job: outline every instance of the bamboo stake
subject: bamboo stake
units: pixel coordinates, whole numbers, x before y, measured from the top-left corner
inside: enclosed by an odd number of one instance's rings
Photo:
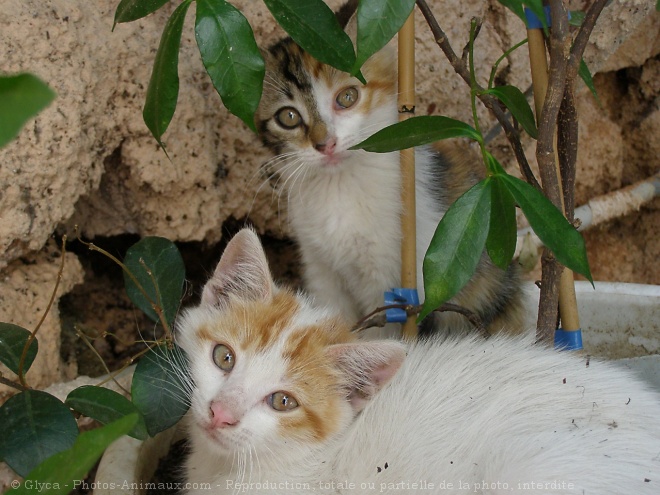
[[[401,249],[401,287],[417,289],[416,232],[415,168],[415,160],[414,147],[400,152],[402,186],[401,191],[402,202],[401,223],[402,240]],[[415,105],[415,90],[414,9],[398,34],[398,97],[400,120],[404,120],[414,115]],[[403,325],[403,337],[412,339],[417,336],[416,316],[412,314]]]
[[[548,88],[548,68],[543,31],[539,29],[527,29],[528,45],[536,114],[539,121]],[[579,318],[575,293],[573,272],[564,267],[559,284],[559,309],[562,326],[565,331],[576,331],[580,329]],[[561,176],[557,152],[556,139],[555,135],[554,157],[556,174],[559,179],[559,186],[561,189]],[[561,209],[566,217],[563,192],[560,191]]]

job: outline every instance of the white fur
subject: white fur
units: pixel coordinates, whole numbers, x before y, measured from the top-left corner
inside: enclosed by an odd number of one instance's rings
[[[263,398],[276,389],[293,393],[281,347],[290,333],[327,320],[328,312],[314,308],[306,298],[298,296],[299,308],[274,344],[256,354],[237,354],[234,369],[227,375],[212,363],[213,342],[200,343],[195,329],[216,325],[239,298],[256,294],[266,303],[277,288],[263,266],[266,260],[253,232],[245,230],[233,240],[208,286],[224,286],[235,292],[216,294],[226,302],[220,306],[207,299],[201,306],[187,311],[179,324],[177,336],[189,359],[194,386],[190,419],[191,454],[187,462],[187,482],[201,487],[188,493],[263,493],[296,494],[414,493],[547,494],[648,495],[660,493],[660,397],[628,371],[600,361],[536,346],[529,337],[494,336],[487,340],[472,338],[412,344],[367,342],[331,346],[329,357],[340,355],[345,359],[333,361],[350,380],[364,383],[363,407],[341,400],[336,431],[323,440],[282,436],[276,425],[281,414],[267,407]],[[218,431],[209,431],[209,402],[220,399],[227,408],[240,408],[240,424]],[[254,286],[246,292],[231,281],[236,277],[269,287],[266,291]],[[236,272],[235,263],[255,267],[254,277]],[[401,363],[403,349],[408,355],[390,383],[385,385]],[[224,343],[231,346],[231,332],[226,332]]]
[[[272,425],[265,410],[244,427],[252,433],[231,440],[252,445],[240,456],[222,457],[198,430],[192,429],[192,453],[188,483],[210,483],[213,490],[203,489],[198,493],[312,493],[438,493],[474,493],[491,494],[518,493],[619,495],[623,494],[657,494],[660,481],[660,398],[623,370],[591,358],[588,367],[583,357],[535,347],[527,338],[492,337],[488,340],[466,339],[438,344],[430,342],[410,346],[404,364],[390,384],[378,394],[342,433],[322,444],[287,443],[287,438],[268,438]],[[256,397],[285,382],[275,348],[260,361],[251,361],[238,373]],[[197,384],[202,389],[222,385],[208,370],[199,372],[199,362],[209,357],[192,354],[195,378],[210,382]],[[275,485],[273,490],[262,490],[264,481]],[[336,489],[342,483],[353,483],[354,488]],[[532,490],[533,486],[547,483],[548,489]],[[263,454],[264,444],[276,455]],[[315,315],[301,316],[301,321],[315,319]],[[425,490],[412,489],[412,482]]]

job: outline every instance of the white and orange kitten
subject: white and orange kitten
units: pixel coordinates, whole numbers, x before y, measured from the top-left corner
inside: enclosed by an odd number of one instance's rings
[[[277,156],[266,165],[269,173],[279,178],[279,186],[288,199],[288,216],[293,234],[300,248],[306,288],[318,304],[338,309],[350,323],[384,304],[383,292],[400,286],[401,214],[399,153],[381,154],[349,149],[375,132],[398,121],[395,52],[388,46],[370,58],[361,69],[368,83],[364,86],[354,77],[317,61],[287,37],[265,51],[266,73],[263,95],[257,112],[256,121],[262,140]],[[474,156],[448,144],[417,148],[416,153],[417,241],[417,272],[420,296],[423,301],[422,262],[438,223],[452,202],[479,180],[483,167]],[[492,333],[506,327],[508,331],[522,331],[518,267],[512,265],[505,271],[498,268],[484,255],[473,278],[452,301],[472,311]],[[453,312],[436,315],[438,325],[457,329],[469,325],[466,319]],[[350,2],[337,14],[341,24],[345,23],[358,2]],[[350,20],[346,31],[354,36],[354,20]]]
[[[392,341],[357,341],[335,314],[311,305],[307,297],[276,286],[271,277],[265,256],[255,232],[243,229],[229,244],[204,291],[200,306],[186,311],[178,325],[177,338],[189,358],[193,383],[192,406],[188,419],[191,450],[185,470],[191,493],[308,494],[426,493],[650,495],[660,493],[660,397],[627,372],[608,363],[535,346],[527,338],[498,335],[486,340],[476,338],[448,339],[442,345],[431,341],[409,344]]]

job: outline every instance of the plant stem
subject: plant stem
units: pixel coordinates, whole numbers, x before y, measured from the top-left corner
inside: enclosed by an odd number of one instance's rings
[[[490,76],[488,84],[488,89],[492,88],[494,83],[494,79],[496,75],[497,70],[501,62],[507,58],[514,51],[522,46],[528,42],[527,38],[526,38],[515,45],[511,48],[504,52],[500,57],[493,65]]]
[[[21,391],[26,391],[28,388],[18,383],[11,380],[7,379],[0,375],[0,383],[18,390]]]
[[[489,162],[486,155],[486,151],[478,117],[476,103],[476,99],[479,92],[479,86],[476,79],[476,74],[474,64],[474,43],[481,24],[481,20],[477,18],[472,18],[471,23],[470,35],[469,42],[467,46],[467,55],[470,77],[470,90],[472,115],[475,129],[479,135],[479,144],[483,160],[487,167]]]
[[[496,118],[504,130],[507,138],[516,158],[522,175],[526,181],[539,190],[542,189],[530,167],[520,140],[520,134],[507,117],[506,113],[501,109],[498,99],[487,94],[478,94],[477,96],[482,103],[489,109]],[[436,43],[443,52],[457,74],[469,85],[471,84],[469,71],[462,59],[457,56],[450,44],[446,35],[438,23],[425,0],[416,0],[417,5],[422,13],[434,36]]]
[[[565,211],[556,151],[556,132],[559,112],[565,92],[567,65],[570,52],[570,38],[568,34],[567,11],[561,0],[550,0],[552,24],[550,39],[550,62],[547,89],[541,114],[539,120],[539,130],[536,155],[545,195],[561,212]],[[542,280],[539,311],[537,323],[537,340],[552,345],[558,320],[559,284],[563,268],[546,248],[542,257]]]
[[[588,40],[598,18],[608,0],[596,0],[589,9],[578,32],[572,47],[566,70],[566,81],[565,90],[558,118],[558,149],[560,165],[562,176],[563,195],[566,216],[569,221],[573,222],[575,202],[574,195],[578,141],[578,120],[575,104],[575,91],[580,62]]]
[[[44,313],[24,345],[20,358],[18,366],[18,378],[21,385],[26,388],[29,388],[25,376],[24,369],[28,351],[38,332],[45,320],[54,302],[62,277],[66,254],[66,243],[67,237],[65,234],[62,239],[62,250],[60,266],[58,271],[54,288]]]

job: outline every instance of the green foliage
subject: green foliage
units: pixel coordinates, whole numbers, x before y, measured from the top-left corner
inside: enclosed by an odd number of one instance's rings
[[[174,424],[185,413],[189,401],[185,392],[189,386],[186,376],[186,364],[180,350],[170,343],[149,351],[139,362],[133,377],[133,402],[113,391],[97,386],[83,386],[72,391],[64,402],[45,392],[27,389],[10,398],[0,409],[0,421],[6,434],[0,438],[0,460],[4,460],[21,476],[29,476],[42,481],[58,480],[59,486],[73,479],[81,479],[112,439],[122,434],[128,434],[139,439],[144,439]],[[133,276],[127,275],[127,290],[137,305],[151,311],[152,319],[162,312],[168,325],[173,321],[180,301],[185,273],[180,255],[174,244],[163,238],[145,238],[130,249],[123,265]],[[0,361],[16,373],[21,354],[30,334],[27,330],[12,324],[0,323]],[[78,436],[78,427],[70,409],[108,425],[103,429]],[[28,369],[37,353],[37,340],[29,346],[24,368]],[[148,297],[144,295],[135,282],[139,284]],[[69,482],[65,492],[72,490]]]
[[[569,24],[573,26],[578,27],[582,25],[585,16],[585,12],[581,11],[570,11],[569,14]]]
[[[23,483],[18,487],[8,491],[7,494],[18,495],[33,495],[37,481],[44,487],[49,487],[47,492],[51,495],[64,495],[71,492],[76,486],[76,482],[83,479],[98,460],[109,445],[120,437],[133,429],[138,419],[137,414],[131,414],[103,427],[80,434],[70,448],[54,455],[46,460],[30,472]]]
[[[13,372],[18,375],[21,356],[31,334],[29,331],[17,325],[8,323],[0,322],[0,361]],[[27,351],[24,366],[23,373],[27,372],[38,352],[38,343],[36,339],[33,339]]]
[[[119,4],[115,12],[114,24],[129,22],[140,19],[156,11],[171,0],[122,0]]]
[[[0,120],[0,148],[15,138],[26,122],[51,103],[56,94],[43,82],[35,76],[30,74],[20,74],[12,76],[0,76]]]
[[[352,41],[341,27],[333,11],[321,0],[263,0],[265,4],[275,19],[297,44],[318,60],[346,72],[350,72],[354,67],[356,59]],[[365,82],[358,73],[357,78]]]
[[[423,262],[425,299],[422,311],[419,316],[420,321],[431,312],[456,294],[468,281],[475,271],[481,257],[487,238],[490,219],[490,211],[491,179],[485,179],[478,183],[457,199],[444,215],[436,230]]]
[[[401,28],[411,13],[415,5],[415,0],[361,0],[358,6],[357,15],[358,32],[356,41],[357,51],[357,57],[352,72],[356,73],[366,60],[385,46]]]
[[[431,143],[440,140],[458,137],[465,137],[481,142],[481,135],[471,126],[463,122],[443,116],[420,116],[410,118],[406,120],[389,126],[377,132],[351,149],[363,149],[367,151],[383,153],[404,149]]]
[[[60,400],[45,392],[34,390],[26,390],[8,399],[0,408],[0,422],[3,426],[3,434],[0,438],[0,458],[19,474],[24,477],[34,468],[50,456],[69,448],[73,445],[78,435],[78,430],[76,422],[69,409]]]
[[[584,240],[580,233],[570,224],[559,210],[539,191],[525,182],[510,175],[502,174],[501,179],[522,210],[534,231],[540,239],[555,255],[558,261],[575,272],[579,273],[593,283],[587,258]]]
[[[169,349],[165,344],[154,348],[141,358],[137,365],[132,384],[131,391],[133,403],[145,418],[148,432],[152,436],[176,424],[186,412],[188,407],[185,378],[181,375],[184,371],[180,365],[181,361],[181,351],[176,348]]]
[[[175,10],[164,29],[156,56],[147,92],[143,115],[144,122],[160,145],[164,147],[162,141],[162,137],[170,123],[175,111],[179,92],[178,61],[179,49],[183,26],[186,14],[192,0],[186,0]]]
[[[256,130],[253,118],[261,96],[265,69],[265,65],[255,40],[251,27],[241,12],[223,0],[197,0],[195,33],[202,60],[210,77],[226,108],[243,120],[254,132]]]
[[[157,322],[161,321],[157,308],[161,308],[168,330],[174,320],[182,295],[185,272],[185,267],[179,251],[171,241],[160,237],[146,237],[131,247],[127,252],[124,263],[128,271],[124,271],[124,278],[126,291],[132,302],[153,320]]]
[[[492,176],[491,193],[491,205],[490,226],[486,243],[486,248],[489,256],[493,263],[504,270],[507,268],[515,253],[517,234],[517,228],[515,210],[515,202],[513,197],[503,183],[499,175]]]
[[[538,132],[533,112],[523,93],[516,86],[497,86],[485,91],[486,94],[490,94],[498,98],[509,110],[513,116],[521,125],[528,134],[536,140],[538,136]]]
[[[90,386],[82,386],[70,392],[65,401],[66,405],[85,416],[92,418],[98,421],[102,424],[109,424],[125,416],[136,414],[138,418],[132,430],[128,432],[129,435],[140,440],[145,440],[148,436],[146,425],[143,418],[134,404],[122,395],[109,389],[102,387],[88,385]]]
[[[599,97],[595,88],[594,82],[590,71],[585,61],[582,59],[580,62],[579,70],[578,74],[586,85],[600,106],[601,104]]]

